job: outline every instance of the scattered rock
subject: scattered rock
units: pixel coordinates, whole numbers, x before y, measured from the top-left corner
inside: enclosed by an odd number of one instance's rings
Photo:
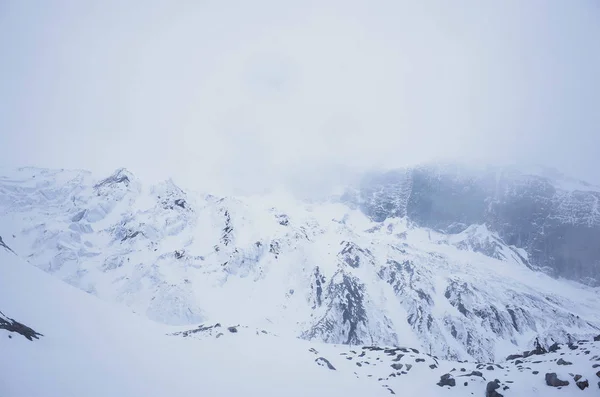
[[[318,357],[315,361],[318,365],[322,366],[326,366],[331,370],[336,370],[336,368],[326,359],[322,357]]]
[[[546,384],[549,386],[556,387],[565,386],[569,385],[569,381],[565,381],[558,379],[557,374],[555,373],[546,373],[545,378]]]
[[[535,375],[539,374],[539,371],[534,371],[531,373]]]
[[[494,366],[490,365],[486,367],[486,370],[494,370]]]
[[[406,371],[410,371],[412,367],[412,364],[406,364]]]
[[[420,358],[416,358],[415,361],[416,362],[425,362],[425,359]]]
[[[468,382],[464,382],[464,386],[468,386]]]
[[[512,360],[518,358],[523,358],[523,355],[517,354],[513,354],[515,355],[510,355],[506,358],[507,362],[508,360]]]
[[[518,365],[523,363],[523,361],[519,360],[517,360],[513,362],[515,363],[513,364]]]
[[[454,378],[448,373],[443,375],[440,377],[440,381],[436,384],[441,387],[445,386],[449,386],[454,387],[456,384],[456,382]]]
[[[394,363],[396,364],[391,364],[391,367],[396,370],[400,370],[402,369],[404,365],[400,363]]]
[[[228,331],[232,333],[236,333],[238,332],[237,327],[233,326],[229,327],[228,326]]]
[[[576,381],[576,382],[580,380],[582,377],[582,375],[578,374],[574,376],[574,381]]]
[[[391,388],[387,388],[390,392],[392,394],[396,394]]]
[[[572,362],[565,361],[565,360],[561,358],[557,361],[557,365],[572,365]]]
[[[593,363],[592,368],[596,368],[600,367],[600,364],[594,364]]]
[[[428,366],[432,369],[434,369],[438,367],[434,364],[432,364]]]
[[[396,362],[401,360],[404,356],[404,354],[401,354],[399,353],[396,358],[395,357],[392,361]]]
[[[594,341],[600,341],[600,335],[598,335],[594,337]]]

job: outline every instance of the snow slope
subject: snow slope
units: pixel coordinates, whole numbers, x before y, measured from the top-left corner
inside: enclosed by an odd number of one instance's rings
[[[514,358],[501,364],[444,361],[409,347],[383,348],[375,346],[342,346],[274,336],[269,333],[237,326],[200,327],[183,333],[181,327],[160,325],[76,289],[25,263],[3,247],[0,251],[0,302],[3,313],[41,334],[31,340],[17,333],[0,328],[0,389],[4,397],[133,396],[162,396],[199,394],[213,396],[366,396],[402,395],[443,396],[483,395],[496,378],[499,394],[486,394],[497,396],[547,396],[598,395],[596,371],[600,365],[600,342],[580,342],[571,346],[557,346],[556,352],[530,356],[519,361]],[[569,381],[569,385],[560,387],[546,386],[545,373],[556,373],[558,379]],[[564,359],[567,365],[559,365],[558,359]],[[574,379],[582,385],[586,382],[582,392]]]
[[[547,345],[573,339],[588,339],[600,332],[599,289],[550,277],[534,270],[525,251],[507,244],[485,225],[473,225],[454,235],[416,226],[409,218],[389,218],[379,223],[339,202],[303,203],[286,196],[234,197],[222,198],[185,192],[171,181],[149,187],[124,168],[101,180],[86,172],[26,168],[6,173],[0,180],[0,235],[4,244],[31,264],[107,302],[117,302],[150,319],[170,325],[194,325],[200,323],[241,324],[282,336],[339,344],[407,345],[446,359],[496,361],[513,352],[529,348],[537,336]]]
[[[262,338],[241,335],[237,339],[201,341],[171,337],[167,335],[170,328],[132,314],[122,308],[101,301],[59,281],[19,260],[12,254],[0,249],[0,302],[3,313],[43,334],[38,340],[30,341],[18,334],[0,329],[0,348],[3,358],[0,362],[0,388],[2,397],[133,396],[159,396],[200,394],[212,396],[235,396],[248,395],[279,396],[331,395],[335,396],[384,395],[377,386],[340,373],[331,374],[321,370],[307,351],[307,342],[292,339]]]

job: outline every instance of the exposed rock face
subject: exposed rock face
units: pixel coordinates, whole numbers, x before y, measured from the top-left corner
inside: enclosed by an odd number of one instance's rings
[[[350,190],[343,198],[346,202],[356,205],[373,220],[380,221],[393,217],[406,217],[418,225],[449,233],[458,233],[475,224],[484,224],[498,235],[505,243],[525,250],[532,265],[544,269],[553,275],[581,281],[595,286],[600,285],[600,241],[600,188],[554,175],[528,173],[502,168],[475,169],[461,166],[427,166],[367,176],[357,189]],[[494,254],[493,242],[480,248],[484,252]]]

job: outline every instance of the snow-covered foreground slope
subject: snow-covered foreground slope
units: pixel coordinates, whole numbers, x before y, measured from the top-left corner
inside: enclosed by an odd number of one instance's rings
[[[500,396],[548,396],[597,395],[600,378],[600,342],[580,342],[571,346],[558,346],[556,352],[517,358],[499,364],[444,361],[409,347],[382,348],[375,346],[341,346],[274,336],[267,331],[250,329],[246,327],[221,325],[199,327],[184,331],[180,327],[160,325],[82,292],[21,261],[3,247],[0,251],[0,301],[3,319],[21,324],[21,328],[8,330],[0,326],[0,388],[3,397],[134,396],[163,396],[199,394],[213,396],[382,396],[386,395],[457,396],[473,395]],[[18,331],[29,328],[37,333],[37,337],[29,339]],[[569,381],[561,387],[547,386],[548,375],[551,382]]]
[[[44,335],[31,341],[17,333],[0,329],[0,393],[3,397],[132,396],[174,396],[196,395],[219,396],[295,396],[318,395],[346,396],[385,395],[376,385],[356,379],[350,374],[324,372],[315,362],[308,350],[308,342],[293,339],[263,338],[247,335],[221,340],[199,341],[168,336],[170,328],[134,315],[119,307],[102,302],[18,260],[15,256],[0,249],[0,310],[6,315]]]
[[[146,186],[125,169],[99,180],[86,172],[26,168],[0,177],[0,233],[4,245],[35,266],[101,299],[126,305],[143,316],[165,324],[180,325],[204,323],[242,324],[279,335],[339,344],[407,345],[446,359],[498,360],[513,352],[529,348],[538,336],[547,347],[555,340],[588,339],[600,332],[600,289],[553,278],[534,270],[525,252],[506,243],[483,225],[472,225],[459,234],[445,234],[417,226],[405,218],[390,218],[378,223],[340,203],[301,203],[284,196],[225,198],[188,194],[170,181],[154,186]]]

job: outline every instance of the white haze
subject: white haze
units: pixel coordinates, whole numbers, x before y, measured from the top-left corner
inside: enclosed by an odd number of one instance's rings
[[[219,192],[257,192],[281,186],[308,190],[332,186],[357,171],[372,167],[395,167],[441,159],[494,162],[541,163],[558,168],[567,173],[599,184],[600,118],[600,7],[597,1],[532,0],[528,1],[176,1],[2,1],[0,7],[0,165],[85,168],[106,174],[123,165],[147,181],[171,177],[188,187]]]

